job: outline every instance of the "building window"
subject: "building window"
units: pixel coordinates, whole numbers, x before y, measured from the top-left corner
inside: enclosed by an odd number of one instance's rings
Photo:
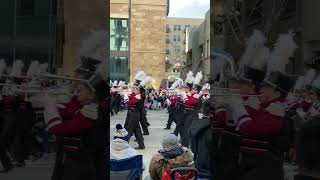
[[[178,31],[181,31],[181,25],[178,25]]]
[[[17,16],[34,16],[34,10],[35,4],[34,0],[18,0],[17,3]]]
[[[177,41],[177,36],[175,34],[173,37],[174,42],[175,41]]]
[[[129,42],[128,35],[128,20],[126,19],[110,19],[110,50],[115,51],[128,51],[128,40]]]
[[[180,41],[180,35],[177,35],[177,41]]]
[[[174,25],[174,31],[178,30],[177,29],[177,25]]]
[[[166,24],[166,28],[170,28],[170,25],[168,24]]]
[[[170,36],[168,35],[166,35],[166,40],[170,40]]]
[[[128,75],[128,58],[126,57],[113,57],[111,60],[111,78],[120,79],[127,79]]]

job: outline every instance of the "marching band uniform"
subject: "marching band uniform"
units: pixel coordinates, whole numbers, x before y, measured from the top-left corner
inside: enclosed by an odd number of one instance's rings
[[[125,93],[124,98],[124,102],[128,105],[128,109],[127,120],[125,125],[125,129],[128,131],[129,139],[130,141],[131,136],[134,134],[136,138],[137,142],[139,146],[138,148],[143,149],[145,148],[143,136],[140,127],[139,122],[141,113],[140,112],[137,106],[138,106],[141,100],[141,94],[135,94],[133,91],[128,97]]]
[[[102,78],[95,74],[94,77],[87,82],[87,86],[95,89],[97,98],[97,102],[81,103],[74,99],[74,102],[63,104],[57,106],[53,101],[48,101],[45,106],[45,117],[47,124],[48,131],[53,134],[64,137],[64,142],[63,149],[65,156],[63,164],[63,170],[62,179],[70,180],[73,179],[98,179],[106,176],[104,174],[105,168],[102,172],[99,162],[102,157],[97,157],[97,154],[100,154],[102,148],[93,142],[97,141],[99,143],[104,142],[106,137],[102,131],[95,131],[99,128],[97,123],[104,122],[107,115],[108,115],[107,110],[108,106],[106,101],[107,93],[104,89],[108,89],[107,84]]]
[[[141,99],[141,101],[140,101],[138,106],[137,106],[140,112],[140,124],[142,128],[143,132],[143,135],[149,135],[148,126],[150,125],[147,120],[147,112],[145,107],[144,106],[145,101],[146,97],[146,90],[142,87],[140,87]]]
[[[176,102],[176,97],[173,95],[172,94],[169,98],[169,99],[166,100],[168,105],[168,109],[169,115],[167,123],[166,128],[163,129],[171,129],[171,126],[173,122],[175,122],[174,116],[175,112],[175,107],[174,109]]]
[[[192,123],[195,119],[199,118],[198,115],[199,112],[201,107],[201,101],[199,93],[191,94],[191,92],[187,93],[189,94],[182,93],[182,100],[185,105],[185,115],[183,131],[186,131],[183,133],[184,135],[181,139],[181,144],[185,147],[189,147],[190,145],[190,137],[189,133]],[[203,87],[199,85],[202,78],[202,72],[198,72],[195,78],[195,81],[192,88],[196,89],[199,92],[202,88]]]

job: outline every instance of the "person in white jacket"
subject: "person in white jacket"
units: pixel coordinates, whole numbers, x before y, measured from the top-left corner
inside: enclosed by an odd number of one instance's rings
[[[130,158],[139,155],[141,155],[141,153],[140,153],[132,147],[130,146],[129,141],[129,136],[127,131],[119,124],[117,124],[116,127],[117,130],[116,131],[113,139],[110,144],[110,159],[113,160],[120,160]]]

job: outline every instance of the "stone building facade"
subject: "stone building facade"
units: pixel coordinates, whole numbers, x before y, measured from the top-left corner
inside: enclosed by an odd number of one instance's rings
[[[166,21],[167,22],[166,27],[166,54],[167,52],[166,61],[166,72],[167,76],[179,77],[183,66],[186,62],[186,44],[187,46],[186,37],[186,32],[188,28],[192,28],[197,27],[204,21],[204,19],[186,18],[168,17]]]
[[[109,2],[102,0],[92,0],[88,1],[84,0],[63,0],[63,18],[64,33],[63,56],[63,69],[65,73],[71,74],[76,66],[79,62],[79,49],[81,41],[87,38],[90,33],[97,30],[108,30],[109,24],[107,20],[109,15]]]
[[[119,39],[121,39],[121,45],[126,44],[129,49],[121,51],[111,51],[111,68],[117,69],[117,64],[112,62],[117,60],[116,55],[126,56],[124,51],[127,51],[129,58],[127,58],[127,81],[132,83],[134,81],[134,77],[137,71],[142,70],[144,71],[153,78],[151,83],[154,88],[158,89],[164,77],[165,69],[165,60],[166,54],[165,49],[166,41],[165,41],[167,9],[167,0],[131,0],[131,6],[129,6],[129,0],[110,0],[110,20],[117,19],[123,19],[127,21],[122,21],[121,26],[125,26],[122,24],[128,22],[128,33],[119,30],[122,34],[120,35],[114,34],[119,38],[113,41],[111,37],[110,46],[111,50],[114,46],[113,42],[114,42],[118,45]],[[118,79],[111,71],[111,78]],[[129,16],[129,7],[131,7],[131,16]],[[122,66],[121,61],[118,65]],[[130,38],[127,41],[126,38]]]
[[[312,61],[315,59],[319,59],[320,53],[320,37],[319,33],[320,26],[320,22],[314,20],[314,17],[320,17],[320,12],[318,8],[320,5],[320,1],[314,0],[307,0],[303,1],[297,0],[291,0],[287,1],[283,0],[276,1],[264,0],[247,0],[243,1],[237,0],[213,0],[212,5],[212,17],[211,26],[220,31],[214,33],[214,35],[221,34],[223,38],[224,49],[232,54],[237,60],[242,54],[245,47],[245,39],[249,37],[254,29],[258,29],[266,32],[267,42],[267,47],[272,48],[278,37],[278,33],[286,33],[291,29],[295,34],[295,40],[298,46],[298,48],[295,53],[295,57],[291,59],[290,63],[287,68],[287,72],[293,74],[302,74],[306,68],[306,64],[313,66],[319,66],[320,62]]]
[[[183,73],[182,77],[184,77],[184,79],[186,75],[190,70],[195,73],[201,71],[202,71],[203,75],[203,80],[204,82],[209,80],[210,74],[210,19],[210,12],[209,10],[206,14],[205,19],[198,27],[188,29],[187,32],[187,44],[186,48],[187,54],[185,66],[183,68]]]

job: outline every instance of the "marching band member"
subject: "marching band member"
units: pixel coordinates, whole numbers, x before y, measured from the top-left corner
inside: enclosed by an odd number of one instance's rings
[[[184,132],[184,137],[181,138],[182,145],[186,147],[190,147],[190,139],[189,132],[191,125],[194,120],[198,118],[198,114],[200,110],[201,106],[201,101],[199,93],[202,88],[203,87],[199,84],[203,76],[201,71],[196,74],[196,75],[194,79],[193,85],[189,93],[182,93],[181,96],[182,100],[185,105],[185,111],[184,128],[185,134]]]
[[[177,98],[175,106],[175,111],[176,111],[174,119],[176,120],[176,127],[174,131],[174,133],[177,137],[179,133],[180,134],[181,140],[182,145],[186,147],[187,143],[185,126],[185,104],[182,97],[183,95],[183,93],[185,97],[188,92],[189,94],[190,89],[193,85],[194,78],[193,76],[193,72],[191,71],[189,71],[186,78],[184,82],[185,82],[184,86],[180,88],[178,88],[177,94]],[[183,138],[183,142],[182,140]]]
[[[95,158],[101,151],[98,144],[106,140],[104,134],[99,134],[103,131],[98,131],[104,123],[107,113],[108,103],[106,99],[108,95],[107,89],[109,88],[104,78],[98,73],[92,76],[89,80],[85,82],[81,88],[77,101],[77,107],[73,104],[59,105],[62,109],[58,108],[54,98],[48,96],[45,98],[45,118],[47,125],[48,131],[53,134],[64,137],[64,147],[65,159],[63,163],[63,172],[62,179],[66,179],[70,180],[75,179],[99,179],[105,177],[104,173],[99,165],[99,160]],[[71,119],[65,120],[66,117]]]
[[[285,67],[288,63],[290,58],[293,54],[296,47],[292,33],[281,34],[271,54],[268,64],[267,78],[263,82],[262,87],[260,91],[261,95],[261,103],[259,108],[253,114],[244,107],[242,98],[234,98],[229,104],[234,112],[237,123],[237,128],[242,138],[240,152],[240,179],[248,180],[255,179],[276,179],[283,179],[283,153],[287,151],[288,137],[286,124],[284,100],[294,84],[291,77],[285,74]],[[285,47],[286,51],[282,51]]]
[[[171,128],[172,123],[176,120],[174,119],[175,111],[174,107],[176,102],[176,98],[174,94],[174,93],[168,96],[170,97],[166,100],[166,101],[168,105],[168,111],[169,115],[166,127],[163,129],[168,130],[172,129]],[[173,83],[169,89],[171,90],[175,90],[175,88],[179,85],[179,81],[177,78],[176,81]]]
[[[133,92],[128,96],[125,92],[124,97],[124,101],[128,106],[128,112],[125,125],[125,128],[128,132],[129,136],[129,141],[133,134],[135,135],[138,145],[139,146],[135,148],[138,149],[145,149],[144,141],[142,133],[140,127],[139,123],[141,114],[139,107],[140,104],[142,99],[141,96],[141,88],[139,87],[143,87],[150,81],[150,77],[144,77],[144,79],[140,79],[133,88]]]

